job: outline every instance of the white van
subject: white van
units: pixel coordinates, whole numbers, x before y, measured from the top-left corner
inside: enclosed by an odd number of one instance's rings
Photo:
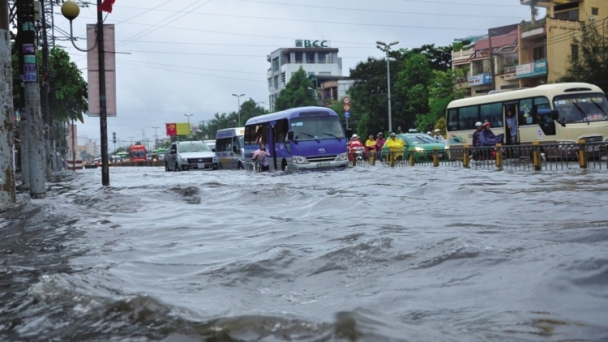
[[[244,152],[244,137],[245,127],[238,127],[234,128],[227,128],[216,131],[215,150],[216,156],[219,158],[220,168],[227,169],[243,169],[245,164],[243,160]]]

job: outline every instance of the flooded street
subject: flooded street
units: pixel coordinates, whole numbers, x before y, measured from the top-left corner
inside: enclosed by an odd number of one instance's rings
[[[253,173],[245,171],[166,172],[160,167],[114,167],[110,169],[111,187],[102,188],[100,169],[58,173],[45,200],[30,201],[27,193],[20,194],[18,206],[0,215],[0,339],[15,341],[607,341],[608,337],[608,177],[605,172],[500,172],[427,167],[405,168],[352,168],[336,172],[284,173]]]

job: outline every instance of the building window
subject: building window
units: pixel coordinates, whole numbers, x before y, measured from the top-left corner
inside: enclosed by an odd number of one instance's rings
[[[546,57],[546,55],[545,50],[546,46],[541,46],[533,48],[533,59],[534,61],[547,58]]]
[[[275,76],[273,80],[274,82],[274,88],[275,90],[278,89],[278,76]]]
[[[268,81],[268,85],[269,89],[272,89],[273,81],[272,83],[272,78],[269,78]]]
[[[281,75],[281,83],[285,84],[285,72],[282,72]]]
[[[279,58],[277,57],[272,60],[272,66],[273,72],[275,72],[279,71]]]
[[[579,10],[577,9],[572,9],[574,10],[565,11],[557,13],[555,13],[555,19],[565,20],[572,21],[579,21]]]
[[[296,52],[295,55],[295,63],[297,64],[301,64],[303,61],[303,53],[301,52]]]
[[[592,7],[592,15],[596,16],[599,15],[599,8]]]
[[[327,59],[327,53],[323,52],[319,52],[318,55],[318,63],[321,64],[325,64]]]
[[[306,63],[310,64],[314,64],[315,62],[314,53],[312,53],[308,52],[310,53],[306,53]]]
[[[307,77],[309,78],[314,77],[315,73],[313,72],[307,72]]]
[[[579,59],[578,50],[578,45],[573,44],[572,46],[571,44],[571,60],[576,61]]]

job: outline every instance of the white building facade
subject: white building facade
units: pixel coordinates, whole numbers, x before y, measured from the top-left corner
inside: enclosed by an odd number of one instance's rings
[[[331,76],[342,77],[342,60],[338,56],[339,49],[335,48],[331,48],[328,41],[322,40],[296,40],[294,48],[281,48],[274,51],[267,56],[267,60],[270,64],[267,75],[269,94],[269,106],[272,113],[275,109],[275,101],[281,91],[289,81],[292,75],[302,67],[306,72],[309,78],[316,80],[316,76],[320,76],[324,78]],[[318,80],[315,86],[319,89],[320,83]]]

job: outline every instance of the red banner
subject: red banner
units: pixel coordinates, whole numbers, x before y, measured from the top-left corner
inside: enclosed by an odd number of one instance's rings
[[[176,136],[177,134],[177,127],[176,123],[166,123],[166,132],[167,136]]]
[[[103,0],[103,1],[99,8],[99,11],[102,11],[110,13],[112,12],[112,8],[114,3],[115,3],[115,0]]]

